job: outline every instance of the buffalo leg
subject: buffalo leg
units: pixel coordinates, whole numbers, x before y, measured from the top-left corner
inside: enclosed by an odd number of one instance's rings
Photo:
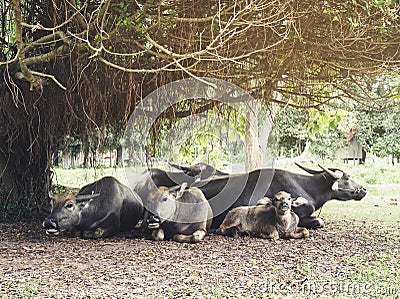
[[[203,240],[206,235],[206,231],[204,230],[198,230],[193,233],[194,234],[189,235],[179,234],[174,234],[172,239],[175,241],[183,243],[197,243]]]
[[[241,219],[235,215],[231,213],[228,213],[223,222],[220,226],[216,231],[217,234],[219,234],[231,236],[237,236],[240,231],[241,223]]]
[[[279,240],[279,233],[277,229],[275,228],[271,229],[273,230],[264,230],[262,233],[261,231],[258,237],[265,239]]]
[[[227,236],[238,237],[241,231],[240,231],[239,227],[240,223],[238,226],[226,227],[221,225],[216,231],[217,234],[219,234]]]
[[[297,227],[295,231],[286,235],[286,237],[294,239],[306,238],[309,237],[309,232],[306,228],[302,227]]]
[[[99,227],[94,230],[90,230],[84,231],[82,233],[82,237],[86,239],[92,239],[105,238],[115,234],[116,230],[113,228],[103,228]]]
[[[320,218],[319,218],[312,216],[307,216],[300,219],[299,226],[304,227],[310,229],[320,228],[324,227],[324,221]]]
[[[162,229],[155,229],[151,231],[151,238],[156,241],[160,241],[164,240],[164,230]]]

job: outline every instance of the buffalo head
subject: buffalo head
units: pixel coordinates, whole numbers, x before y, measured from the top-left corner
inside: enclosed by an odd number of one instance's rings
[[[63,231],[69,231],[75,226],[79,224],[81,216],[80,212],[83,206],[91,199],[95,197],[99,196],[99,194],[82,195],[75,195],[64,193],[59,194],[55,195],[50,194],[51,203],[51,211],[50,215],[45,218],[42,225],[46,230],[46,234],[56,235]]]
[[[176,187],[168,188],[164,186],[159,187],[149,192],[147,200],[147,208],[151,214],[147,220],[148,227],[153,229],[159,227],[161,223],[171,218],[174,214],[176,210],[176,204],[177,206],[176,198],[182,195],[183,190],[186,188],[187,184],[183,184],[179,192],[176,192]]]
[[[350,179],[350,176],[343,171],[339,169],[335,168],[325,168],[321,165],[317,165],[322,169],[320,170],[315,170],[309,169],[296,163],[296,165],[309,173],[314,175],[319,174],[323,176],[327,182],[331,184],[331,188],[334,193],[333,196],[335,199],[344,201],[349,200],[361,200],[366,194],[366,190],[364,187]]]
[[[279,191],[281,192],[276,193],[272,199],[267,197],[265,197],[261,199],[257,202],[257,205],[273,206],[278,214],[282,215],[286,213],[293,207],[297,207],[305,204],[309,201],[302,197],[294,198],[292,198],[290,194],[284,191]]]

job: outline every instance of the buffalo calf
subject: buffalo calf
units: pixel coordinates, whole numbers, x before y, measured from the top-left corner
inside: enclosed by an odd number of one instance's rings
[[[297,239],[310,236],[307,228],[298,227],[299,218],[291,209],[292,204],[294,205],[301,204],[305,199],[300,197],[294,201],[289,193],[281,191],[275,194],[272,200],[263,197],[260,205],[254,206],[245,206],[234,208],[228,213],[223,222],[216,232],[223,235],[236,236],[239,234],[250,234],[251,236],[268,239],[291,238]]]

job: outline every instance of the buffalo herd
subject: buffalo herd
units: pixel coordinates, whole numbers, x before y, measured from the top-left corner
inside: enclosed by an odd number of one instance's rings
[[[121,232],[135,231],[152,240],[173,240],[180,242],[196,243],[202,241],[208,232],[212,231],[222,235],[235,236],[244,234],[265,239],[294,238],[309,237],[309,230],[325,226],[323,220],[313,215],[314,211],[318,210],[327,202],[332,199],[345,201],[350,200],[361,200],[366,194],[365,188],[350,179],[349,175],[339,169],[319,166],[319,170],[311,169],[295,164],[309,174],[299,174],[279,169],[265,168],[246,173],[232,174],[224,173],[205,163],[199,163],[188,167],[171,164],[180,171],[166,171],[154,168],[143,173],[139,179],[128,181],[128,187],[112,177],[105,177],[91,184],[82,187],[76,195],[62,193],[51,196],[51,212],[42,222],[47,234],[54,235],[64,231],[73,236],[80,236],[86,238],[101,238],[111,236]]]

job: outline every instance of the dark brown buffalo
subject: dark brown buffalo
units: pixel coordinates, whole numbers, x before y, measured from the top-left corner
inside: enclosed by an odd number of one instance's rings
[[[43,226],[46,230],[46,234],[57,234],[65,230],[74,236],[81,236],[87,238],[92,238],[107,237],[115,234],[121,231],[128,231],[133,230],[135,226],[142,217],[143,213],[143,206],[139,197],[134,195],[130,189],[112,177],[105,177],[95,182],[85,186],[79,191],[78,195],[64,194],[55,195],[51,200],[51,214],[43,221]]]

